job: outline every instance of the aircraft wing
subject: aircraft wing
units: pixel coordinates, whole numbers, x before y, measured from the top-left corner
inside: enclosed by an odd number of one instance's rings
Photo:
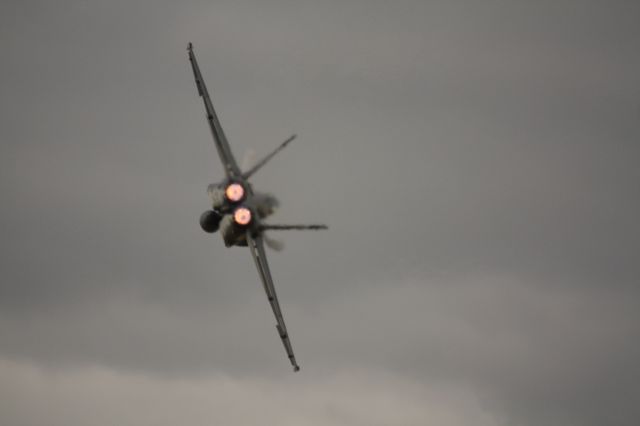
[[[294,371],[299,371],[300,368],[296,361],[287,331],[281,309],[277,297],[275,289],[267,261],[262,236],[252,236],[247,232],[247,241],[257,268],[266,293],[277,321],[276,327],[283,344],[288,357],[293,367]]]
[[[203,98],[206,114],[217,151],[225,169],[226,176],[229,178],[239,178],[242,174],[234,158],[227,140],[213,106],[194,54],[192,44],[189,42],[188,49],[189,59],[191,63],[198,92],[199,95]]]

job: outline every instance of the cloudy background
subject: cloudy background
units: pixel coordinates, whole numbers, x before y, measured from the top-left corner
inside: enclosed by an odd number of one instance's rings
[[[0,5],[0,424],[9,426],[278,424],[289,425],[635,425],[640,414],[640,226],[640,4],[634,2],[568,1],[255,1],[128,2],[124,1],[3,1]],[[222,123],[238,159],[251,150],[262,156],[295,131],[300,137],[254,178],[256,188],[275,192],[283,204],[274,222],[328,222],[329,232],[281,234],[288,248],[269,257],[301,372],[293,375],[275,330],[275,323],[247,249],[225,249],[220,239],[201,232],[196,219],[208,206],[205,187],[222,176],[187,58],[186,45],[192,42]]]

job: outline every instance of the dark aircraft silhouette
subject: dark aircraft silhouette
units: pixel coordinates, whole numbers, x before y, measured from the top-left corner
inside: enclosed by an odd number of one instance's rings
[[[208,233],[220,232],[226,246],[248,246],[254,260],[277,322],[276,327],[294,371],[299,371],[300,368],[295,358],[269,268],[263,242],[276,250],[280,247],[264,235],[265,230],[310,230],[327,229],[326,225],[269,225],[262,221],[273,213],[278,204],[277,200],[272,195],[255,192],[249,182],[249,178],[295,138],[295,134],[287,139],[276,149],[247,171],[241,171],[234,158],[213,106],[194,54],[192,43],[188,44],[188,52],[199,96],[203,98],[207,118],[216,148],[224,168],[226,177],[222,182],[209,185],[207,190],[212,202],[212,209],[205,211],[200,218],[200,224],[203,230]]]

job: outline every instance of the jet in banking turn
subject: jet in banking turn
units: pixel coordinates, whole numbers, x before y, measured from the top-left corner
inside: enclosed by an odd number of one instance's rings
[[[278,242],[269,239],[264,232],[268,230],[312,230],[327,229],[327,225],[281,225],[267,224],[264,220],[273,213],[278,204],[277,200],[271,195],[254,191],[249,179],[274,156],[290,143],[295,138],[295,134],[286,140],[272,152],[246,171],[241,170],[237,164],[216,114],[193,51],[193,46],[189,42],[188,53],[194,75],[198,94],[203,99],[207,120],[210,127],[214,143],[224,169],[225,177],[221,182],[210,184],[207,191],[211,202],[211,209],[205,211],[200,218],[200,225],[206,233],[220,233],[226,247],[237,246],[248,246],[252,255],[269,302],[275,315],[277,332],[295,372],[300,369],[296,360],[271,275],[265,252],[265,243],[275,249],[280,248]]]

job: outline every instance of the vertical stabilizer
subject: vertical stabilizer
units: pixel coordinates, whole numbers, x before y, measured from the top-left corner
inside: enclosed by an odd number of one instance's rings
[[[283,149],[292,141],[298,136],[294,134],[286,140],[272,152],[266,156],[261,160],[254,166],[249,170],[243,173],[242,175],[244,179],[248,179],[257,171],[261,168],[272,158],[279,152]]]

